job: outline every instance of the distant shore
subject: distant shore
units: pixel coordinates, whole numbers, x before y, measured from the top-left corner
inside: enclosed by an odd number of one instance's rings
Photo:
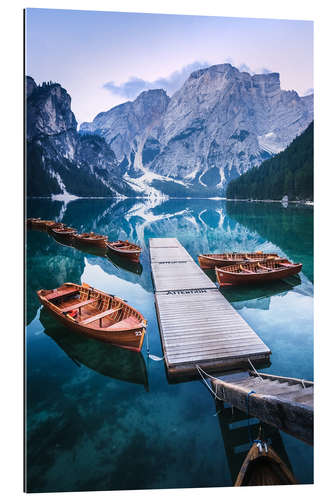
[[[310,206],[314,206],[314,202],[307,200],[291,200],[287,202],[280,200],[273,200],[265,199],[267,200],[257,199],[231,199],[224,197],[170,197],[166,198],[164,197],[158,198],[160,197],[138,196],[133,197],[119,196],[106,196],[102,197],[92,196],[84,196],[80,197],[78,196],[70,199],[67,201],[73,201],[81,199],[116,199],[120,200],[133,199],[147,200],[152,199],[156,200],[165,201],[175,199],[189,199],[193,200],[198,199],[203,199],[219,201],[248,202],[274,203],[287,204],[300,204]],[[27,196],[27,199],[49,199],[53,201],[60,201],[62,202],[67,200],[52,197],[54,196]]]
[[[300,204],[310,206],[314,206],[314,202],[313,201],[305,200],[292,200],[288,201],[276,200],[272,200],[252,199],[233,199],[223,198],[227,201],[244,202],[257,202],[270,203],[291,204]]]

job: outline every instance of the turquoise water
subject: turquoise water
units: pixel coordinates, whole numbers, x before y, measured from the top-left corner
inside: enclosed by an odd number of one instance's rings
[[[28,201],[27,215],[60,220],[82,231],[94,231],[108,235],[110,240],[129,239],[143,246],[141,266],[126,266],[101,256],[60,244],[45,232],[27,231],[26,363],[27,447],[27,491],[36,492],[225,486],[232,485],[249,446],[247,423],[244,414],[226,407],[218,413],[213,398],[200,380],[173,384],[168,382],[163,361],[153,361],[147,357],[146,346],[149,338],[150,353],[163,356],[155,311],[147,241],[151,237],[177,237],[195,260],[199,253],[223,251],[262,251],[277,252],[304,265],[300,277],[255,288],[229,288],[222,292],[272,350],[271,365],[265,372],[313,380],[313,208],[293,205],[284,209],[280,204],[228,202],[217,200],[169,200],[159,204],[141,200],[77,200],[68,204],[41,199]],[[35,291],[41,288],[54,288],[67,281],[83,282],[121,297],[143,313],[149,324],[141,355],[77,336],[59,324],[40,308]],[[288,462],[300,483],[313,483],[313,448],[283,433],[267,427],[266,434],[281,457]],[[254,434],[257,430],[257,420],[251,419]]]

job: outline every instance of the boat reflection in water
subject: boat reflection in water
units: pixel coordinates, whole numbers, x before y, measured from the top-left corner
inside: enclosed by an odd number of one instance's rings
[[[255,418],[248,419],[247,414],[216,399],[216,408],[218,416],[220,428],[231,478],[232,484],[235,484],[239,472],[252,444],[251,439],[256,440],[261,429],[262,436],[270,445],[286,465],[292,473],[292,468],[279,430],[267,424],[260,422]]]
[[[258,286],[254,287],[250,285],[245,285],[229,287],[220,288],[221,293],[223,293],[224,297],[237,309],[241,309],[246,301],[246,307],[269,310],[270,298],[277,295],[284,295],[302,283],[301,277],[297,275],[295,276],[291,276],[283,280],[278,280],[274,282],[261,283]],[[215,270],[204,270],[205,274],[214,282],[216,281]]]
[[[295,288],[297,286],[301,284],[301,278],[298,276],[292,276],[285,280],[280,280],[273,282],[260,284],[260,286],[254,287],[250,285],[236,286],[223,289],[223,294],[227,299],[227,300],[233,304],[239,302],[270,298],[277,295],[284,295]],[[237,308],[237,303],[233,306]]]
[[[52,233],[48,231],[49,236],[53,238],[57,243],[63,246],[70,247],[74,246],[73,245],[73,239],[68,237],[63,238],[61,234]]]
[[[129,259],[112,254],[111,253],[107,251],[105,255],[110,262],[117,268],[120,268],[128,271],[141,276],[143,268],[141,263],[139,262],[130,261]]]
[[[105,257],[105,247],[102,247],[91,245],[88,243],[74,239],[72,241],[72,247],[84,253],[87,253],[92,255],[95,256]]]
[[[139,352],[132,351],[120,348],[116,346],[85,337],[77,333],[72,332],[64,327],[57,324],[43,307],[40,314],[40,320],[44,328],[45,334],[52,338],[74,363],[79,366],[82,364],[98,373],[111,378],[135,384],[139,384],[143,385],[147,392],[149,390],[147,368],[143,355]]]

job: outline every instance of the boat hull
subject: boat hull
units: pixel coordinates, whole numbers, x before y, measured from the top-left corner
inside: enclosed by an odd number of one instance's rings
[[[50,233],[56,238],[57,238],[65,240],[72,240],[74,235],[76,231],[74,229],[66,231],[62,231],[57,228],[52,228],[51,226]]]
[[[81,237],[80,235],[73,235],[73,238],[75,245],[80,246],[88,246],[101,248],[105,248],[106,246],[107,237],[102,236],[98,238]]]
[[[234,285],[253,284],[283,279],[296,274],[300,273],[302,268],[302,264],[298,264],[282,269],[272,270],[266,273],[259,273],[247,274],[231,272],[226,270],[222,268],[215,268],[216,276],[217,280],[220,286]]]

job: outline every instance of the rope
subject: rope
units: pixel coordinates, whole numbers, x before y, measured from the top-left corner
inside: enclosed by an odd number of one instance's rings
[[[222,402],[224,401],[223,399],[218,396],[216,392],[214,392],[212,388],[209,385],[203,375],[204,374],[208,377],[212,379],[219,380],[219,379],[208,374],[198,365],[196,363],[196,368],[202,380],[208,389],[213,395],[215,399],[217,399]],[[220,412],[218,412],[214,415],[216,415]]]
[[[250,395],[256,393],[256,391],[252,390],[247,394],[247,413],[248,427],[249,441],[252,443],[257,442],[257,440],[253,440],[251,431],[250,424],[249,419],[250,421],[249,403],[249,399]]]
[[[249,440],[251,444],[252,444],[256,443],[260,453],[262,453],[264,448],[266,454],[268,450],[268,446],[270,445],[270,440],[254,439],[253,440],[249,419],[250,421],[249,403],[249,399],[251,395],[257,393],[253,390],[251,390],[247,395],[247,412],[248,428]],[[259,433],[259,437],[261,433],[261,431],[260,430]],[[260,428],[261,430],[261,425]]]
[[[249,358],[248,357],[248,361],[253,370],[259,379],[263,382],[263,379],[257,371]]]

